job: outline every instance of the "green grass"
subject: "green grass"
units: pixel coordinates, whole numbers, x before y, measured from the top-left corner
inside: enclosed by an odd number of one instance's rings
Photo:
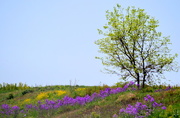
[[[177,87],[173,87],[173,90],[157,92],[153,92],[158,89],[163,89],[167,86],[163,86],[159,85],[161,86],[146,86],[146,88],[141,90],[132,91],[128,91],[116,94],[111,95],[103,99],[99,99],[95,101],[86,104],[86,105],[82,106],[78,105],[74,106],[64,106],[58,109],[57,109],[50,114],[42,115],[43,113],[40,116],[36,111],[30,112],[32,113],[26,117],[29,118],[43,117],[62,118],[110,118],[115,114],[119,114],[119,110],[122,108],[126,108],[128,104],[134,105],[136,102],[140,102],[144,103],[144,102],[143,98],[148,94],[154,97],[155,101],[159,103],[163,103],[167,108],[166,110],[156,110],[153,114],[148,117],[151,118],[158,118],[156,117],[163,118],[179,118],[180,116],[180,87],[176,86]],[[37,104],[37,96],[41,93],[47,93],[47,97],[44,97],[41,101],[45,100],[46,99],[54,100],[61,99],[66,95],[67,95],[74,98],[77,96],[84,96],[88,94],[90,95],[95,92],[99,93],[99,91],[109,87],[109,86],[106,85],[102,86],[74,86],[66,85],[64,86],[60,85],[56,85],[56,86],[34,87],[28,87],[25,89],[18,89],[12,90],[14,89],[6,90],[0,90],[0,105],[4,104],[8,104],[12,106],[16,105],[21,107],[22,108],[23,108],[25,104]],[[66,91],[66,94],[59,96],[54,92],[58,90]],[[115,86],[110,86],[113,88],[117,87],[121,87],[124,85],[122,84],[118,84]],[[81,91],[75,91],[79,88],[86,88]],[[30,99],[30,101],[27,100]],[[12,97],[9,96],[14,96]]]

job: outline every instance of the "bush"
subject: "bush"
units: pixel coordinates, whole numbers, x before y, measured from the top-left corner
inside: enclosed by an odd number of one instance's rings
[[[12,99],[14,98],[13,94],[9,94],[7,98],[7,100]]]
[[[28,90],[30,89],[24,91],[23,90],[22,95],[24,95],[28,93],[35,92],[32,90]]]

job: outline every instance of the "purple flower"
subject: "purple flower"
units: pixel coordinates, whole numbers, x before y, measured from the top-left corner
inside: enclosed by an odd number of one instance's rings
[[[147,106],[142,104],[141,102],[137,102],[135,105],[135,106],[138,111],[142,110],[147,109]]]
[[[150,100],[150,102],[153,102],[154,100],[153,96]]]
[[[128,105],[128,106],[125,111],[125,112],[129,114],[136,115],[138,112],[138,110],[134,107],[132,105]]]
[[[144,100],[147,101],[148,101],[148,98],[144,97]]]
[[[18,110],[21,109],[17,106],[13,106],[12,109],[14,110]]]
[[[136,83],[132,81],[131,82],[130,80],[129,85],[134,85]]]
[[[135,117],[138,118],[145,118],[145,116],[137,116],[139,117]]]
[[[55,100],[57,101],[49,100],[45,100],[45,102],[39,101],[38,101],[36,105],[28,104],[23,108],[25,109],[20,111],[20,108],[17,106],[10,107],[9,105],[5,104],[1,105],[0,108],[0,113],[5,115],[9,115],[13,114],[16,115],[20,113],[26,114],[31,110],[36,110],[37,112],[41,112],[43,110],[48,110],[45,112],[49,112],[49,110],[56,109],[57,109],[62,106],[69,105],[77,105],[75,104],[81,105],[85,105],[85,104],[98,99],[102,99],[110,95],[111,94],[115,94],[126,91],[129,86],[134,84],[134,82],[130,82],[127,84],[122,88],[119,87],[114,89],[115,88],[107,88],[103,90],[100,91],[100,93],[94,93],[90,96],[91,95],[87,95],[84,97],[77,96],[76,98],[72,98],[68,96],[66,96],[61,100]],[[132,114],[136,114],[138,113],[138,109],[135,107],[130,105],[125,109],[121,109],[120,112],[126,112]],[[117,116],[115,115],[114,115],[115,117]]]
[[[167,108],[164,106],[160,108],[164,109],[162,110],[165,110]]]
[[[138,89],[135,88],[133,87],[130,89],[133,90],[133,91]]]
[[[159,107],[163,105],[162,103],[159,103]]]
[[[162,103],[158,104],[159,103],[155,102],[151,105],[153,105],[153,107],[157,107],[162,105]]]
[[[146,112],[146,116],[150,115],[150,112]]]
[[[162,106],[162,103],[159,103],[158,105],[157,101],[156,103],[153,97],[149,95],[146,95],[146,97],[144,97],[144,100],[148,102],[148,104],[151,103],[149,104],[153,106],[149,108],[148,106],[143,104],[140,102],[138,102],[133,106],[129,104],[126,108],[127,109],[122,109],[124,108],[120,109],[119,113],[120,112],[121,113],[123,112],[128,114],[136,118],[144,118],[150,115],[154,109],[153,108]],[[165,109],[167,108],[164,106],[160,108]]]
[[[27,103],[26,108],[30,109],[33,108],[33,105],[31,104],[28,105]]]
[[[153,108],[154,107],[158,106],[158,103],[154,102],[153,104]]]
[[[115,114],[114,113],[113,118],[118,118],[118,116],[119,115]]]
[[[143,98],[145,99],[143,100],[153,102],[154,100],[154,98],[149,95],[145,95],[147,96]]]
[[[151,99],[151,96],[150,95],[146,95],[147,98],[150,99]]]
[[[121,109],[120,109],[119,113],[120,111],[120,113],[125,112],[125,109],[123,108]]]
[[[165,89],[160,89],[154,91],[156,92],[167,91],[173,88],[170,86],[169,86]]]
[[[142,103],[141,102],[137,102],[135,106],[137,108],[142,106]]]
[[[127,89],[129,85],[127,83],[123,88],[125,91]]]
[[[4,105],[1,105],[2,109],[10,109],[10,106],[6,104],[2,104]]]

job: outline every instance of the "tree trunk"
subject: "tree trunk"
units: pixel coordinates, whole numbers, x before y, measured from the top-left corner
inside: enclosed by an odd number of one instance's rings
[[[146,80],[145,77],[146,79],[146,74],[145,73],[143,77],[143,81],[142,88],[146,87],[145,86],[145,82]]]
[[[137,81],[138,91],[140,88],[140,82],[139,73],[137,73]]]

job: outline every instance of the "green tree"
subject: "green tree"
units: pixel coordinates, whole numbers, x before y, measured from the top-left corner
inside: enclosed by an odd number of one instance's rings
[[[171,43],[169,37],[162,37],[162,33],[157,31],[156,29],[159,25],[158,26],[158,21],[146,14],[143,9],[135,9],[135,7],[128,7],[127,9],[123,9],[118,3],[112,12],[108,11],[106,12],[106,16],[108,23],[103,27],[105,31],[98,29],[99,33],[105,37],[96,41],[95,40],[95,44],[99,46],[99,52],[106,54],[106,57],[95,57],[98,59],[102,60],[102,64],[106,66],[110,66],[112,68],[106,70],[111,73],[121,75],[121,79],[126,80],[130,78],[135,80],[138,85],[142,84],[143,89],[146,81],[150,82],[157,81],[156,77],[158,77],[163,74],[164,71],[178,71],[178,67],[176,62],[174,61],[178,54],[170,55],[170,50],[167,46]]]

